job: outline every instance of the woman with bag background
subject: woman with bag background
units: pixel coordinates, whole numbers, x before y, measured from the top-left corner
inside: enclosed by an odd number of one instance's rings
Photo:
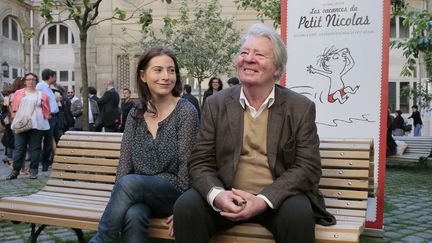
[[[14,133],[11,128],[12,119],[10,113],[10,108],[15,92],[20,89],[24,88],[24,80],[20,77],[16,77],[12,84],[13,85],[4,86],[2,92],[4,97],[4,101],[2,109],[2,113],[7,114],[6,120],[8,124],[4,133],[1,141],[5,148],[5,155],[3,159],[3,162],[8,164],[8,166],[12,167],[13,158],[14,142]],[[20,170],[22,174],[28,174],[28,169],[27,171],[24,167]]]
[[[13,120],[11,127],[15,134],[15,150],[13,156],[13,168],[10,174],[6,179],[11,180],[17,178],[20,170],[24,164],[24,162],[27,145],[29,146],[30,156],[30,179],[36,179],[38,174],[39,156],[41,151],[42,131],[50,129],[48,119],[50,115],[50,111],[48,98],[46,94],[35,89],[38,78],[36,74],[32,73],[28,73],[23,77],[25,88],[16,91],[12,102],[11,113]]]

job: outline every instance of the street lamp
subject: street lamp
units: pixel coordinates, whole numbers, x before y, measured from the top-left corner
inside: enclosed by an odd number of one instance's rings
[[[2,75],[3,77],[7,77],[8,79],[9,75],[9,64],[5,61],[4,61],[1,66],[2,68]]]

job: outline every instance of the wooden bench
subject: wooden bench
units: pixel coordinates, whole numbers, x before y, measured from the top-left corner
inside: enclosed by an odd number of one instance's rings
[[[398,136],[394,136],[394,141],[401,141],[406,142],[408,146],[405,151],[402,155],[393,155],[386,158],[389,160],[396,161],[415,162],[421,165],[427,166],[427,158],[432,156],[432,137],[418,137]]]
[[[73,228],[77,234],[79,242],[84,242],[82,229],[91,230],[97,230],[98,223],[108,200],[113,186],[120,150],[121,134],[110,133],[68,132],[60,140],[55,156],[51,174],[46,186],[40,191],[32,195],[20,197],[6,197],[0,199],[0,219],[31,223],[32,229],[29,242],[36,242],[37,237],[46,225]],[[338,223],[334,226],[316,226],[316,238],[318,242],[332,241],[345,242],[357,242],[364,228],[368,194],[371,188],[369,169],[373,154],[372,144],[371,140],[351,139],[322,139],[320,149],[322,158],[323,174],[320,184],[321,190],[325,196],[328,210],[336,216]],[[264,228],[255,224],[242,224],[219,234],[213,238],[213,242],[273,242],[271,234]],[[152,237],[169,239],[165,219],[151,219],[149,232]]]

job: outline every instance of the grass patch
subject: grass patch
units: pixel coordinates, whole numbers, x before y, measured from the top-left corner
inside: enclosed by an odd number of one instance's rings
[[[385,201],[384,204],[384,212],[389,212],[396,209],[398,208],[391,203],[387,201]]]

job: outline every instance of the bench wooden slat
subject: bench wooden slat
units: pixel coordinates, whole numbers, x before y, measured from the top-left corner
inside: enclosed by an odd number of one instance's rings
[[[102,213],[98,213],[91,211],[83,209],[75,210],[77,209],[68,209],[57,207],[53,207],[51,206],[47,207],[36,205],[27,205],[19,202],[9,203],[2,200],[0,203],[0,208],[5,211],[12,212],[20,212],[24,213],[28,215],[38,215],[50,217],[61,217],[69,219],[82,220],[87,220],[97,222],[100,220]]]
[[[332,159],[327,159],[323,158],[321,159],[322,167],[325,168],[369,168],[369,165],[370,161],[368,160],[352,160]]]
[[[341,221],[356,222],[365,223],[365,218],[363,217],[346,216],[339,215],[335,215],[335,219],[336,217],[337,221]]]
[[[93,201],[99,202],[103,202],[107,203],[109,200],[109,198],[99,197],[90,196],[78,195],[69,194],[50,192],[41,191],[35,194],[42,195],[56,197],[60,198],[73,199],[79,199]]]
[[[71,141],[67,141],[61,140],[63,141],[59,141],[58,145],[59,147],[68,148],[78,148],[95,149],[99,149],[116,150],[120,150],[121,144],[117,143],[94,142]]]
[[[104,138],[109,137],[113,137],[122,138],[123,133],[111,132],[106,132],[100,133],[102,132],[81,131],[67,131],[65,134],[69,136],[74,135],[72,136],[88,137],[92,137],[90,138],[96,137],[100,137]]]
[[[320,154],[322,158],[328,158],[347,159],[369,159],[370,155],[371,154],[367,151],[337,151],[323,150],[325,151],[320,151]]]
[[[321,141],[320,146],[320,150],[341,150],[345,151],[354,150],[358,151],[359,150],[369,151],[370,149],[370,144],[366,144],[360,143],[357,144],[353,143],[322,143]]]
[[[35,198],[31,197],[8,197],[3,200],[3,201],[15,204],[28,205],[34,205],[51,208],[75,209],[79,210],[81,209],[85,211],[92,211],[100,213],[104,211],[106,205],[90,205],[87,203],[83,203],[53,200],[40,198],[35,200]]]
[[[100,223],[86,220],[80,220],[60,218],[51,217],[47,216],[35,215],[24,215],[20,213],[7,212],[0,209],[0,219],[6,219],[14,221],[23,222],[33,223],[43,225],[49,225],[61,227],[73,228],[89,230],[97,230],[98,224]]]
[[[325,198],[325,203],[327,208],[331,208],[348,209],[361,209],[366,210],[367,208],[367,202],[365,201],[344,200],[341,200],[329,198]]]
[[[69,194],[83,195],[90,196],[104,197],[108,198],[111,196],[111,192],[103,191],[92,190],[82,189],[67,188],[50,186],[45,186],[43,189],[43,191],[50,192],[55,192]]]
[[[83,182],[70,181],[58,180],[51,179],[47,181],[47,185],[51,186],[55,186],[71,188],[88,189],[92,189],[111,192],[113,187],[113,184],[100,183],[96,183],[92,182],[93,183]]]
[[[62,198],[45,195],[35,194],[34,194],[27,196],[27,197],[33,200],[39,200],[44,201],[42,200],[58,202],[60,200],[63,202],[73,203],[77,203],[89,205],[97,205],[104,206],[104,208],[107,204],[107,202],[94,201],[78,199],[68,198]]]
[[[54,171],[52,171],[50,176],[51,178],[66,179],[71,179],[85,181],[104,182],[114,182],[115,180],[115,176],[103,175],[93,174],[73,173]]]
[[[325,178],[321,178],[319,184],[321,188],[324,187],[330,187],[347,188],[351,188],[367,189],[368,187],[368,179],[364,180],[346,179],[341,179]]]
[[[368,192],[366,191],[354,191],[350,190],[330,189],[320,189],[324,196],[330,198],[352,199],[360,199],[367,200],[368,194]]]
[[[64,164],[55,163],[52,165],[52,169],[55,170],[73,171],[86,172],[93,172],[115,174],[117,169],[117,167],[100,166],[92,165],[84,165],[72,164],[68,164],[64,163]]]
[[[110,158],[114,158],[118,159],[120,155],[120,151],[108,150],[98,149],[100,150],[82,149],[73,149],[61,148],[57,148],[56,151],[56,155],[80,156],[91,157],[99,157]]]
[[[322,169],[322,177],[344,178],[368,178],[369,176],[369,171],[367,170],[362,170],[344,169]]]
[[[327,212],[328,211],[334,215],[348,216],[365,217],[366,215],[366,211],[364,210],[359,210],[347,209],[331,208],[327,208]]]
[[[118,159],[114,159],[96,158],[76,157],[66,156],[61,156],[57,154],[54,158],[52,162],[59,163],[66,163],[81,164],[96,165],[115,166],[117,167],[119,162]]]

